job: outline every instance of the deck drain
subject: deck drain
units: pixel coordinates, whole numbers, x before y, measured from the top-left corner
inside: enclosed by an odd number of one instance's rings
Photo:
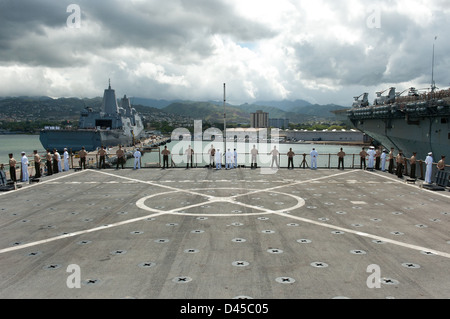
[[[267,217],[259,217],[256,219],[260,220],[264,220],[262,221],[269,220],[269,218]]]
[[[16,242],[12,243],[12,246],[18,246],[22,244],[22,242]]]
[[[318,220],[323,221],[329,221],[329,218],[323,217],[319,218],[318,219]]]
[[[84,281],[83,280],[82,284],[90,286],[99,284],[101,281],[98,279],[88,279]]]
[[[178,224],[176,223],[169,223],[165,225],[169,227],[175,226],[178,226]]]
[[[31,252],[27,254],[27,256],[31,256],[31,257],[40,255],[43,253],[39,251],[35,251],[37,252]]]
[[[21,221],[21,222],[26,223],[30,222],[30,220],[24,219],[22,220]]]
[[[429,226],[422,224],[418,224],[414,226],[417,226],[415,227],[422,228],[426,228]]]
[[[300,225],[297,223],[288,223],[287,226],[293,227],[297,227]]]
[[[441,222],[441,220],[436,218],[431,218],[433,219],[429,219],[430,221],[435,222]]]
[[[362,227],[365,225],[361,224],[355,223],[357,224],[351,224],[351,226],[358,227]]]
[[[312,209],[317,209],[317,207],[315,206],[308,206],[305,208]]]
[[[183,251],[186,253],[197,253],[200,251],[197,249],[187,249]]]
[[[88,240],[84,240],[77,242],[77,244],[82,245],[84,245],[92,243],[92,241]]]
[[[112,255],[121,255],[126,254],[127,251],[125,250],[116,250],[109,253]]]
[[[275,279],[278,283],[285,284],[291,284],[295,282],[295,279],[290,277],[279,277]]]
[[[192,279],[192,278],[185,276],[178,276],[180,277],[176,277],[172,279],[173,282],[178,283],[187,283],[193,280]]]
[[[246,242],[246,239],[240,238],[236,238],[232,239],[232,243],[233,242],[239,243]]]
[[[129,213],[125,211],[121,211],[121,212],[116,213],[119,215],[125,215]]]
[[[388,285],[397,285],[400,283],[397,280],[389,278],[382,278],[381,281],[381,283]]]
[[[450,215],[450,212],[441,212],[442,215]]]
[[[422,252],[422,254],[431,256],[435,255],[435,254],[429,251],[420,251],[421,254]]]
[[[44,269],[49,270],[53,270],[58,269],[62,266],[59,264],[49,264],[51,265],[47,265],[42,268]]]
[[[351,250],[350,252],[353,254],[361,255],[366,254],[367,254],[365,251],[361,250]]]
[[[91,218],[84,218],[86,219],[82,219],[82,221],[86,222],[90,222],[94,220]]]
[[[157,239],[155,240],[154,241],[154,242],[159,243],[165,243],[169,242],[169,239]]]
[[[404,213],[400,212],[392,212],[393,215],[401,215]]]
[[[361,210],[363,208],[360,206],[352,206],[352,210],[353,209]]]
[[[337,230],[331,232],[332,234],[336,234],[340,235],[341,234],[345,234],[345,232]]]
[[[190,232],[196,234],[204,233],[206,231],[202,230],[194,230]]]
[[[378,218],[373,218],[369,220],[372,220],[370,221],[379,222],[383,220]]]
[[[344,201],[348,200],[348,198],[339,198],[340,201]]]
[[[165,206],[156,206],[155,209],[161,209],[165,208]]]
[[[308,239],[298,239],[297,242],[300,243],[311,243],[312,241]]]
[[[271,248],[273,249],[268,249],[267,252],[273,254],[279,254],[283,253],[283,250],[279,249],[275,249]]]
[[[240,210],[233,210],[230,212],[235,213],[242,213],[242,211]]]
[[[141,231],[134,231],[130,232],[130,234],[134,234],[137,235],[142,234],[145,232]]]
[[[328,264],[327,264],[323,262],[314,262],[310,264],[312,266],[318,268],[324,268],[328,267]]]
[[[335,204],[331,202],[325,202],[324,204],[328,206],[332,206]]]
[[[348,214],[344,211],[340,211],[336,212],[336,214],[343,215]]]
[[[249,262],[245,261],[236,261],[232,262],[232,265],[238,267],[244,267],[249,266]]]
[[[275,233],[275,231],[271,230],[263,230],[262,233],[271,234]]]
[[[157,219],[153,217],[152,217],[145,219],[147,221],[153,221]]]
[[[238,222],[234,222],[230,224],[233,226],[243,226],[244,224]]]
[[[144,263],[140,263],[138,266],[141,268],[150,268],[155,266],[157,264],[153,262],[142,262]]]
[[[284,205],[284,202],[275,202],[275,205]]]
[[[390,233],[397,236],[405,235],[404,234],[403,232],[395,231],[393,231],[391,232]]]
[[[199,207],[203,208],[209,208],[212,206],[206,205],[203,205]]]
[[[381,240],[372,240],[373,243],[380,244],[386,244],[386,242]]]
[[[206,220],[209,218],[207,217],[198,217],[195,219],[200,220]]]
[[[412,263],[402,263],[402,266],[406,268],[412,269],[416,269],[420,268],[420,265]]]

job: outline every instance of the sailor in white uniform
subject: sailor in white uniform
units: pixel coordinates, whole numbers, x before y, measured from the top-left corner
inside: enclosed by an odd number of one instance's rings
[[[22,182],[26,182],[29,181],[29,177],[28,168],[29,162],[25,152],[23,152],[21,153],[22,157],[21,161],[22,173]]]
[[[369,151],[367,152],[369,156],[368,166],[368,170],[369,169],[373,170],[374,168],[374,162],[376,153],[375,148],[374,146],[370,146]]]
[[[425,183],[431,184],[432,169],[433,161],[432,152],[430,152],[426,158],[425,160],[426,166]]]
[[[314,147],[310,153],[311,159],[311,169],[317,169],[317,163],[318,153],[315,149]]]
[[[68,148],[64,148],[64,154],[63,152],[64,162],[64,171],[69,171],[69,155],[67,149]]]
[[[134,169],[137,170],[135,169],[140,169],[141,167],[141,157],[142,155],[139,149],[140,148],[137,148],[134,154]]]
[[[216,169],[219,170],[221,169],[222,165],[221,166],[222,160],[222,154],[218,148],[215,153],[215,159]]]
[[[226,153],[226,169],[232,169],[233,158],[233,154],[229,148],[228,151]]]
[[[381,159],[381,169],[384,173],[386,171],[385,166],[386,165],[387,151],[388,150],[384,149],[380,157]]]

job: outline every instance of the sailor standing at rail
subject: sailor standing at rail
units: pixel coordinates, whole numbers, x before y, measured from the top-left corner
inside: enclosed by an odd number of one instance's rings
[[[141,153],[139,149],[138,147],[134,153],[134,170],[142,168],[141,167]]]
[[[24,182],[25,182],[29,181],[29,177],[28,168],[29,162],[25,152],[23,152],[21,153],[22,157],[21,161],[22,171],[22,177],[21,181]]]
[[[226,163],[226,169],[232,169],[233,163],[232,165],[233,159],[233,154],[229,148],[225,155]]]
[[[431,184],[432,183],[431,181],[432,169],[433,161],[432,152],[430,152],[426,158],[425,160],[426,166],[425,183]]]
[[[315,149],[314,147],[310,153],[311,159],[311,169],[315,170],[316,168],[317,170],[317,163],[318,153]]]
[[[68,148],[64,148],[63,159],[64,157],[64,171],[69,171],[69,155],[67,149]]]
[[[253,168],[257,168],[257,160],[258,150],[257,150],[255,145],[253,145],[253,149],[251,151],[251,166],[252,170]]]
[[[387,156],[387,151],[388,150],[384,149],[380,157],[381,159],[381,169],[384,173],[386,170],[385,168]]]
[[[369,157],[368,165],[368,169],[371,170],[375,169],[374,168],[374,162],[376,153],[375,148],[374,146],[370,146],[369,151],[367,153]]]
[[[222,166],[221,163],[222,165],[222,153],[221,155],[220,149],[216,149],[218,150],[215,153],[215,158],[216,170],[220,170]]]

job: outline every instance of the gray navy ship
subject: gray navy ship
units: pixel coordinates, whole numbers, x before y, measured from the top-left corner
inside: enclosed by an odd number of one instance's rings
[[[135,109],[131,107],[130,100],[125,95],[121,100],[121,105],[119,108],[116,97],[115,90],[111,89],[111,83],[104,92],[101,109],[100,111],[93,111],[92,108],[86,108],[82,111],[80,117],[78,129],[60,129],[57,127],[47,127],[40,132],[40,140],[45,149],[52,149],[62,150],[66,148],[75,152],[81,150],[82,146],[88,151],[92,151],[102,146],[106,147],[120,145],[129,146],[133,144],[135,140],[139,138],[144,128],[142,120],[140,116]]]
[[[417,157],[421,159],[425,158],[429,152],[433,152],[434,160],[439,160],[442,155],[450,158],[450,89],[437,91],[433,85],[431,89],[423,93],[413,87],[398,94],[394,87],[381,92],[377,92],[377,97],[371,106],[368,101],[368,92],[355,98],[351,109],[347,111],[347,117],[355,127],[374,139],[387,149],[394,148],[398,150],[402,150],[405,156],[411,156],[413,152],[417,152]],[[382,95],[388,90],[387,96]],[[401,96],[407,91],[407,95]]]

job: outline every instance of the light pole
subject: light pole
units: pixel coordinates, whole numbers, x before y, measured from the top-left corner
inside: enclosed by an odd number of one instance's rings
[[[226,136],[226,112],[225,108],[226,104],[226,85],[225,83],[223,84],[224,94],[223,106],[224,108],[224,134],[223,132],[224,140],[224,154],[225,154],[227,149],[226,148],[226,141],[227,143]]]

